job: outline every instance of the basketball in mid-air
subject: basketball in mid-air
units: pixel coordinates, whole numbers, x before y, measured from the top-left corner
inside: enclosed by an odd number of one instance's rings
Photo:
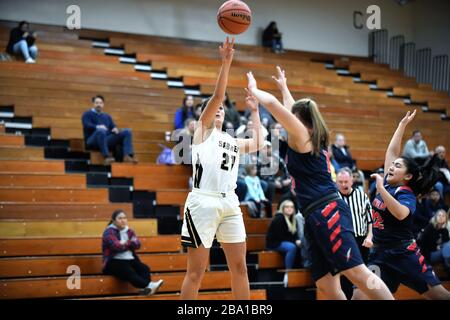
[[[224,32],[228,34],[235,35],[240,34],[246,31],[249,27],[251,23],[252,17],[251,11],[247,4],[242,1],[238,0],[228,0],[218,9],[217,18],[218,23],[220,27]]]

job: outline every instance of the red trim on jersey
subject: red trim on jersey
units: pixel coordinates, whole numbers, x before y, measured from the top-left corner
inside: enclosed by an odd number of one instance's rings
[[[341,230],[341,225],[338,225],[336,229],[334,230],[330,236],[330,241],[333,242],[336,237],[340,234]]]
[[[427,267],[425,263],[422,267],[422,273],[425,273],[427,271]]]
[[[398,188],[398,191],[404,190],[408,191],[413,192],[411,188],[407,186],[402,186]]]
[[[417,246],[416,242],[414,242],[408,246],[407,249],[407,250],[414,251],[417,247]]]
[[[328,227],[328,229],[330,229],[337,223],[340,218],[339,209],[328,221],[327,223]]]
[[[342,239],[339,239],[336,243],[332,248],[332,252],[333,254],[339,249],[342,244]]]
[[[424,257],[422,254],[419,258],[419,263],[422,265],[424,261]]]
[[[323,216],[326,217],[336,208],[337,204],[337,202],[335,201],[333,201],[324,208],[321,213],[322,213]]]

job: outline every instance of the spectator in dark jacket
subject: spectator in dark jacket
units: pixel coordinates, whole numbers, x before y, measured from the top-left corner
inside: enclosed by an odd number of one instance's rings
[[[234,131],[235,130],[241,125],[241,117],[234,104],[230,99],[227,93],[225,95],[225,99],[223,103],[225,113],[224,122],[224,129],[226,129],[225,126],[226,123],[231,123],[233,127]]]
[[[183,105],[176,111],[174,121],[174,126],[175,130],[184,128],[185,122],[188,118],[194,118],[194,112],[193,108],[194,104],[194,99],[192,95],[186,95],[183,100]]]
[[[279,212],[274,217],[270,225],[266,238],[266,245],[267,249],[276,251],[285,254],[285,269],[293,269],[298,249],[301,243],[298,237],[296,218],[295,220],[295,207],[293,202],[289,200],[286,200],[281,203]]]
[[[447,228],[448,224],[448,218],[446,212],[443,210],[438,210],[419,238],[418,241],[423,256],[432,264],[440,263],[443,262],[447,271],[450,271],[450,243],[449,232]]]
[[[26,63],[34,63],[37,56],[38,50],[35,44],[35,41],[37,36],[36,32],[31,32],[29,29],[29,23],[25,21],[21,21],[17,27],[11,30],[8,44],[6,50],[9,54],[16,55],[21,54],[24,59]]]
[[[263,32],[262,39],[263,46],[266,47],[271,48],[273,52],[277,53],[281,53],[284,52],[283,48],[282,39],[282,35],[279,31],[277,27],[276,21],[272,21],[266,28]]]
[[[348,146],[345,145],[345,137],[341,134],[336,134],[336,137],[335,142],[332,146],[332,153],[335,160],[338,164],[340,168],[347,167],[354,171],[355,167],[355,162],[352,157]]]
[[[431,158],[431,160],[435,166],[439,169],[439,179],[435,186],[435,187],[439,192],[441,194],[441,198],[445,198],[445,194],[450,193],[450,172],[446,158],[446,150],[444,146],[437,146],[435,149],[435,154]]]
[[[142,289],[142,292],[146,294],[154,294],[163,283],[163,279],[153,282],[151,281],[150,268],[141,262],[135,252],[140,248],[141,244],[134,231],[129,228],[127,224],[127,215],[121,210],[117,210],[112,214],[112,218],[103,234],[102,240],[103,262],[103,271],[105,274],[112,275],[124,281],[130,282],[134,287]]]
[[[117,146],[122,146],[123,150],[123,162],[137,163],[137,159],[133,157],[134,154],[132,142],[132,133],[130,129],[125,129],[119,130],[116,126],[110,115],[103,113],[104,103],[104,97],[100,95],[97,95],[92,98],[93,108],[85,112],[82,117],[83,128],[85,144],[88,150],[100,150],[105,159],[104,165],[108,165],[115,161],[115,158],[110,154],[110,150],[115,150]]]
[[[430,192],[428,198],[424,201],[424,205],[430,218],[434,216],[436,212],[440,209],[442,209],[446,211],[448,208],[445,204],[445,203],[441,197],[439,191],[433,188]]]

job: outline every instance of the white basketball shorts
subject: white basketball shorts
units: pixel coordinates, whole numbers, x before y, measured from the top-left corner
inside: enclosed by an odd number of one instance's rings
[[[184,209],[184,215],[181,238],[182,245],[197,248],[202,244],[206,248],[211,248],[215,235],[218,242],[225,243],[238,243],[246,241],[246,233],[242,213],[239,206],[239,201],[237,196],[234,192],[224,193],[212,192],[195,189],[188,194]]]

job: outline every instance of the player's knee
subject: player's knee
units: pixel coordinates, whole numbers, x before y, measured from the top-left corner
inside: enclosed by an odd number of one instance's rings
[[[195,283],[200,283],[203,277],[204,272],[201,270],[191,270],[187,272],[187,276],[190,282]]]
[[[347,270],[343,271],[343,274],[350,280],[354,283],[355,281],[358,282],[365,280],[370,276],[374,276],[374,274],[364,267],[357,266]]]
[[[234,263],[231,265],[230,266],[231,272],[238,275],[247,275],[247,266],[245,262],[246,261],[240,261],[236,263]]]

